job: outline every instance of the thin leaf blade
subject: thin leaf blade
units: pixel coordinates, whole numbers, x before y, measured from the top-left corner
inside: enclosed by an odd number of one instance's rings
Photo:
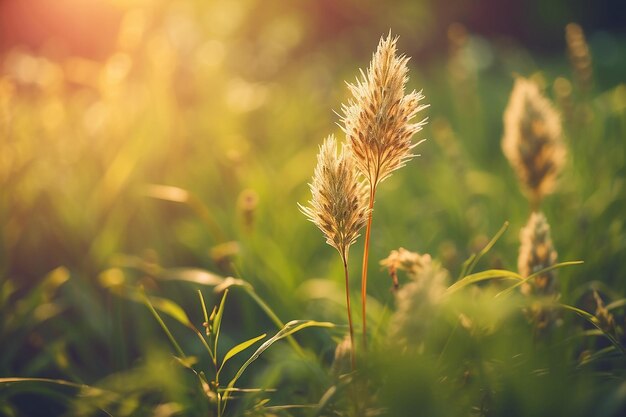
[[[222,361],[222,367],[230,359],[235,356],[239,353],[245,350],[260,340],[266,337],[266,333],[243,342],[237,345],[229,350],[224,357]]]
[[[498,269],[492,269],[468,275],[463,278],[452,285],[446,290],[446,294],[450,294],[459,290],[471,284],[492,279],[508,279],[521,281],[521,280],[525,279],[516,273],[511,271]]]
[[[228,294],[228,290],[229,289],[225,290],[223,295],[218,309],[213,322],[213,327],[215,336],[214,345],[214,351],[217,356],[217,350],[219,335],[220,335],[221,323],[226,299]]]
[[[321,322],[310,320],[295,320],[289,322],[278,332],[272,337],[262,344],[244,364],[240,368],[233,379],[229,383],[227,387],[232,388],[250,364],[256,360],[267,349],[276,342],[299,331],[309,327],[318,327],[331,328],[336,326],[332,323],[328,322]]]

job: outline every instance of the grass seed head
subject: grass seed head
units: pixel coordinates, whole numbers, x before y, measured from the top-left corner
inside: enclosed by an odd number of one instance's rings
[[[356,240],[359,235],[359,231],[365,224],[367,220],[368,208],[367,196],[364,183],[359,179],[352,156],[345,147],[337,154],[337,144],[334,136],[330,135],[324,142],[319,151],[317,164],[310,187],[312,198],[309,202],[309,207],[300,206],[301,211],[323,232],[327,243],[337,249],[341,255],[347,258],[349,248]]]
[[[555,264],[557,260],[557,253],[553,245],[550,232],[550,227],[543,213],[537,212],[532,213],[526,226],[521,230],[520,237],[521,245],[518,260],[518,271],[523,277],[527,277],[536,272]],[[553,270],[537,276],[532,280],[524,284],[522,288],[522,292],[528,295],[533,294],[543,296],[556,296],[558,292],[558,287],[556,277],[556,271]]]
[[[401,247],[397,250],[392,250],[387,258],[380,261],[380,265],[387,268],[390,271],[395,270],[393,271],[401,270],[406,271],[410,277],[414,278],[418,276],[419,272],[429,265],[432,261],[431,256],[428,254],[422,255],[405,249]]]
[[[587,93],[592,88],[593,80],[592,60],[588,44],[583,30],[580,25],[573,23],[566,24],[565,34],[570,61],[574,71],[575,78],[580,89]]]
[[[516,172],[519,179],[528,193],[535,209],[543,198],[554,190],[555,184],[565,162],[566,149],[562,139],[562,130],[560,117],[547,98],[542,95],[537,85],[529,80],[519,77],[515,82],[504,116],[504,136],[502,140],[502,148],[505,155]]]
[[[520,232],[521,245],[518,260],[518,272],[525,277],[556,264],[557,260],[557,253],[554,248],[550,233],[550,227],[544,215],[539,212],[533,212],[527,224]],[[546,336],[554,326],[562,322],[559,318],[559,311],[548,304],[559,297],[557,276],[555,269],[536,276],[531,280],[524,283],[521,288],[522,295],[538,297],[525,310],[529,319],[533,324],[537,336]]]
[[[408,79],[407,57],[396,53],[397,38],[392,38],[390,34],[386,39],[382,38],[366,72],[361,71],[361,77],[353,84],[347,84],[353,97],[342,106],[343,114],[342,121],[345,134],[359,172],[367,179],[371,187],[375,187],[414,156],[411,152],[416,145],[410,138],[424,126],[426,119],[416,123],[410,123],[415,115],[428,106],[419,103],[424,97],[421,92],[413,91],[405,96],[405,86]]]
[[[602,298],[595,289],[593,293],[594,300],[596,304],[596,309],[594,314],[598,321],[600,328],[605,332],[612,334],[616,334],[616,324],[615,319],[613,315],[606,307]]]
[[[399,345],[411,349],[419,346],[424,339],[437,310],[437,306],[443,297],[448,283],[450,279],[448,271],[435,261],[428,254],[422,255],[401,248],[391,252],[388,258],[384,259],[380,264],[390,269],[406,271],[410,281],[401,287],[396,293],[396,302],[397,308],[391,320],[391,339],[398,341]]]

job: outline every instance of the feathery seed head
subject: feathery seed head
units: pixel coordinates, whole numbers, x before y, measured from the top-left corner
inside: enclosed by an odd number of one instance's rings
[[[421,255],[407,250],[401,247],[397,250],[392,250],[387,258],[380,261],[380,265],[387,268],[393,283],[394,290],[399,289],[398,270],[405,270],[409,275],[414,276],[426,265],[432,260],[429,254]]]
[[[560,117],[547,98],[543,96],[534,82],[518,77],[515,82],[504,116],[504,135],[502,141],[502,148],[505,155],[516,172],[536,207],[543,197],[553,191],[558,176],[565,162],[566,149],[562,139],[562,130]]]
[[[596,305],[595,315],[599,322],[600,328],[607,333],[615,335],[616,329],[616,324],[614,315],[607,309],[602,298],[598,293],[597,290],[593,290],[593,295]]]
[[[387,258],[380,261],[380,265],[385,267],[391,271],[404,270],[412,277],[416,277],[424,268],[431,264],[432,260],[429,254],[422,255],[405,249],[401,247],[397,250],[392,250]]]
[[[565,34],[570,61],[574,70],[574,74],[579,87],[584,91],[588,92],[591,88],[593,83],[593,79],[592,60],[590,52],[585,36],[584,32],[580,25],[573,23],[566,24]]]
[[[391,175],[393,171],[404,166],[406,162],[414,156],[411,152],[417,144],[411,143],[411,137],[424,126],[426,119],[416,123],[410,122],[416,114],[428,106],[419,103],[424,97],[421,92],[414,91],[405,96],[405,85],[408,80],[408,72],[407,63],[409,58],[403,55],[397,57],[396,50],[397,37],[392,38],[390,34],[386,39],[382,38],[366,72],[361,71],[361,77],[353,84],[348,84],[352,97],[347,104],[342,105],[343,115],[342,119],[344,131],[358,170],[373,187]]]
[[[320,147],[317,164],[310,187],[313,198],[309,201],[309,207],[300,206],[301,212],[323,232],[327,243],[337,249],[341,255],[347,259],[348,249],[355,241],[359,235],[359,231],[365,224],[367,220],[368,208],[367,196],[363,182],[359,180],[351,154],[343,147],[338,155],[335,137],[331,134]]]
[[[521,245],[518,260],[518,271],[524,278],[536,272],[555,264],[557,259],[557,253],[554,248],[550,233],[550,227],[544,215],[539,212],[532,213],[526,226],[521,230],[520,237]],[[537,295],[552,296],[556,296],[558,289],[556,277],[556,271],[552,270],[536,277],[522,286],[522,292],[527,295],[533,293]]]
[[[404,269],[411,280],[396,292],[396,301],[397,309],[391,320],[391,333],[394,339],[406,346],[416,346],[423,340],[437,310],[437,306],[443,297],[450,278],[448,271],[435,261],[428,254],[422,255],[401,248],[397,251],[392,251],[389,257],[382,261],[381,264],[390,268]]]

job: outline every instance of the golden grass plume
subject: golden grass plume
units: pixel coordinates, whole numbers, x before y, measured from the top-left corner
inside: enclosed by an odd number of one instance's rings
[[[524,228],[520,231],[520,250],[518,260],[518,271],[523,277],[527,277],[536,272],[556,264],[557,258],[557,253],[553,245],[551,237],[550,227],[544,214],[540,212],[533,212],[530,217],[528,222]],[[528,295],[532,294],[542,296],[556,296],[558,293],[558,283],[556,277],[556,270],[552,270],[537,276],[532,280],[526,283],[522,287],[522,292]]]
[[[361,79],[357,78],[356,84],[348,84],[352,97],[347,104],[342,105],[343,114],[342,121],[347,143],[360,173],[366,179],[369,186],[369,210],[365,237],[361,283],[361,295],[363,330],[363,347],[367,346],[366,304],[367,298],[367,272],[371,234],[372,216],[377,185],[388,177],[396,170],[402,167],[413,157],[412,149],[422,142],[414,143],[410,140],[414,134],[422,129],[426,119],[416,123],[411,122],[418,112],[427,107],[419,102],[425,97],[419,92],[413,91],[405,96],[405,86],[408,80],[407,56],[397,56],[397,37],[392,38],[391,33],[386,37],[381,39],[366,72],[361,70]]]
[[[592,88],[593,80],[592,58],[584,32],[581,26],[575,23],[566,24],[565,33],[569,58],[573,68],[576,81],[581,90],[587,92]]]
[[[614,315],[608,310],[602,298],[596,289],[593,293],[594,300],[596,304],[596,309],[594,315],[598,319],[598,323],[601,329],[606,332],[615,335],[618,329]]]
[[[382,266],[387,267],[392,275],[398,270],[405,270],[410,280],[396,292],[396,302],[397,308],[391,320],[390,330],[392,338],[405,346],[418,346],[423,341],[433,317],[437,310],[437,306],[443,297],[450,279],[448,271],[444,268],[428,254],[423,255],[401,248],[391,252],[389,256],[380,262]]]
[[[419,103],[424,97],[421,92],[413,91],[405,96],[405,86],[408,80],[408,72],[407,63],[409,58],[403,55],[397,56],[396,49],[397,37],[393,38],[390,33],[387,38],[382,38],[366,72],[361,71],[361,77],[353,84],[348,84],[352,97],[347,104],[342,105],[343,115],[342,119],[344,131],[359,170],[373,187],[391,175],[393,171],[405,165],[406,161],[413,157],[412,150],[418,143],[412,143],[411,137],[423,128],[426,118],[417,123],[410,123],[416,114],[428,106]]]
[[[527,277],[536,272],[554,265],[557,261],[557,253],[553,245],[550,232],[550,227],[542,212],[533,212],[524,228],[520,231],[520,250],[518,260],[518,271],[523,277]],[[522,293],[527,296],[534,296],[549,300],[556,300],[559,296],[556,269],[541,274],[524,283],[521,288]],[[528,318],[533,322],[537,335],[541,335],[554,326],[558,321],[558,310],[545,304],[540,300],[535,300],[526,311]]]
[[[320,147],[317,159],[317,164],[310,187],[312,197],[309,203],[309,207],[300,206],[301,212],[323,232],[327,243],[337,249],[344,259],[347,259],[349,247],[354,243],[359,235],[359,231],[365,224],[367,220],[368,208],[367,196],[364,184],[358,177],[353,158],[344,145],[338,155],[337,143],[334,135],[329,135]]]
[[[504,135],[502,141],[502,148],[504,153],[530,197],[533,208],[537,208],[543,198],[554,190],[557,179],[565,163],[566,149],[562,139],[562,129],[560,116],[547,98],[544,97],[535,83],[519,76],[515,82],[507,107],[504,113]]]

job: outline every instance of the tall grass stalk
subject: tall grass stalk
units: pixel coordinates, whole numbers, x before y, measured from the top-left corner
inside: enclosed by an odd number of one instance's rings
[[[561,118],[551,102],[542,93],[536,83],[530,80],[518,77],[515,81],[504,115],[504,133],[501,144],[503,152],[516,173],[519,181],[530,202],[530,207],[532,212],[538,211],[544,198],[555,190],[559,176],[565,164],[567,151],[563,138]]]
[[[351,365],[353,372],[356,368],[356,356],[355,351],[354,330],[353,325],[350,298],[349,293],[350,289],[349,282],[348,259],[347,252],[346,254],[342,254],[342,258],[344,270],[345,280],[346,302],[348,319],[350,340],[351,346]]]
[[[347,84],[353,97],[342,107],[344,115],[342,119],[344,132],[357,169],[369,186],[369,201],[361,280],[361,291],[363,330],[363,346],[367,347],[367,322],[366,317],[367,271],[373,214],[377,186],[394,172],[415,156],[412,151],[421,141],[414,144],[411,140],[412,136],[423,128],[426,119],[416,123],[409,122],[428,105],[420,104],[424,96],[415,90],[405,96],[405,86],[408,81],[408,57],[396,53],[397,37],[392,37],[390,32],[386,39],[382,37],[366,72],[361,71],[361,77],[353,84]]]
[[[309,201],[310,207],[300,206],[301,212],[321,230],[326,238],[326,242],[337,250],[341,256],[344,268],[346,291],[346,304],[351,344],[351,360],[352,370],[356,368],[354,333],[349,292],[348,258],[349,248],[358,238],[360,229],[364,226],[369,213],[366,201],[366,189],[363,182],[358,177],[358,173],[355,166],[355,161],[344,145],[338,155],[335,137],[331,134],[324,142],[319,151],[318,160],[310,187],[313,198]]]
[[[375,186],[371,188],[368,207],[369,211],[366,227],[362,268],[361,284],[362,328],[363,345],[364,349],[367,349],[367,330],[366,309],[367,287],[367,272],[369,253],[369,249],[371,234],[371,229],[373,217],[373,212],[375,193],[376,189]]]

